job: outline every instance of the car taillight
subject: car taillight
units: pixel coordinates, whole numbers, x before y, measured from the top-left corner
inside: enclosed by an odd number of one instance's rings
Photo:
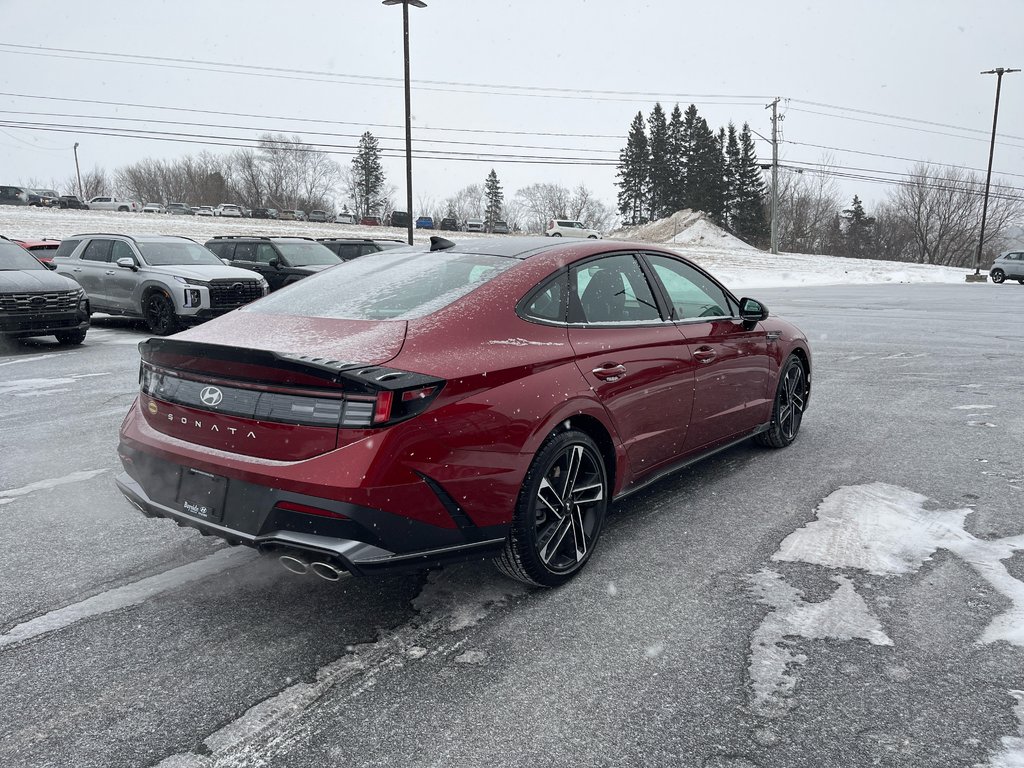
[[[425,410],[443,387],[441,382],[427,386],[418,386],[410,389],[381,391],[377,395],[373,418],[373,426],[382,426],[404,420],[417,415]]]

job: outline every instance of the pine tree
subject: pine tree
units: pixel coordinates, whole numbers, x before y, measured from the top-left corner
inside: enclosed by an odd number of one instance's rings
[[[671,214],[686,207],[685,198],[685,165],[686,161],[683,135],[684,131],[683,116],[678,104],[676,104],[671,114],[667,131],[668,155],[667,161],[668,167],[667,172],[668,176],[666,194],[665,207]]]
[[[620,189],[618,196],[618,209],[628,224],[638,224],[646,221],[645,214],[647,204],[650,164],[649,147],[642,112],[638,112],[631,124],[626,146],[620,153],[617,176],[619,180],[616,184]]]
[[[649,181],[649,204],[650,218],[654,220],[659,219],[670,213],[668,202],[669,198],[670,178],[668,127],[665,114],[660,103],[656,103],[648,119],[650,164]]]
[[[874,218],[867,216],[859,197],[855,195],[852,201],[851,207],[842,211],[842,217],[846,222],[842,239],[843,245],[841,255],[857,258],[867,258],[872,256],[874,252]]]
[[[766,216],[766,203],[767,191],[762,171],[755,152],[753,138],[748,124],[744,124],[739,136],[739,155],[737,173],[737,195],[731,221],[732,231],[740,238],[746,242],[759,247],[765,246],[770,238],[770,225]]]
[[[357,214],[361,217],[373,214],[381,203],[385,182],[385,176],[380,159],[380,151],[377,139],[367,130],[360,139],[358,150],[351,163],[352,191]]]
[[[735,125],[731,121],[727,127],[725,143],[725,195],[726,209],[725,218],[728,229],[735,233],[735,222],[737,218],[740,196],[740,150]]]
[[[504,197],[503,191],[495,170],[492,168],[485,181],[485,197],[486,203],[485,214],[485,219],[487,231],[491,232],[495,222],[501,219],[503,207]]]
[[[703,117],[697,117],[690,132],[690,150],[687,163],[686,189],[689,207],[703,212],[716,222],[722,222],[725,211],[724,157],[721,142],[711,130]]]

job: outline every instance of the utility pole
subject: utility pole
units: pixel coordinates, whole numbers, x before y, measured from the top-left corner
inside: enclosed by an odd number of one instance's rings
[[[992,70],[984,71],[980,74],[997,74],[997,84],[989,156],[983,202],[983,206],[978,247],[975,259],[975,274],[966,276],[968,282],[985,282],[987,276],[980,276],[980,266],[982,255],[987,217],[987,211],[995,144],[1002,76],[1008,73],[1018,72],[1021,70],[998,67]]]
[[[413,222],[412,157],[411,118],[410,72],[409,25],[409,5],[413,5],[419,8],[426,8],[426,3],[422,0],[382,0],[382,4],[387,6],[401,4],[403,9],[404,63],[405,109],[406,178],[407,188],[407,237],[409,246],[413,244]]]
[[[78,182],[79,198],[84,202],[85,197],[81,179],[77,150],[80,143],[75,142],[73,147],[76,167],[76,173]]]
[[[772,131],[771,135],[772,153],[772,195],[770,249],[772,254],[778,254],[777,224],[778,220],[778,121],[783,118],[778,117],[777,106],[781,98],[777,97],[764,108],[772,110]]]

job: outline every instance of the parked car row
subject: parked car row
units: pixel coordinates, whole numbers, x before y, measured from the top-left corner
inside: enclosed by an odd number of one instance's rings
[[[63,343],[82,343],[92,311],[143,319],[152,333],[164,336],[232,310],[309,275],[354,258],[405,245],[399,240],[359,238],[324,238],[241,236],[216,236],[202,245],[186,237],[93,233],[63,239],[0,240],[0,336],[14,337],[55,335]],[[84,308],[69,308],[73,296],[85,299]],[[19,272],[17,281],[10,275]]]

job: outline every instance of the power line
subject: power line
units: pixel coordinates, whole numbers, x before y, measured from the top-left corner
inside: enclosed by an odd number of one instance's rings
[[[28,116],[99,120],[167,125],[179,125],[202,128],[217,128],[241,131],[245,130],[266,133],[277,133],[284,131],[279,128],[274,128],[205,123],[147,118],[135,118],[116,116],[90,115],[46,112],[26,112],[15,110],[0,110],[0,114],[24,115]],[[576,152],[594,152],[618,155],[619,150],[609,150],[594,148],[559,147],[515,144],[502,144],[490,142],[476,142],[421,138],[417,138],[418,143],[457,145],[458,146],[472,146]],[[338,138],[359,138],[363,135],[359,133],[348,134],[318,131],[304,131],[304,135]],[[376,136],[379,141],[402,141],[402,137]]]
[[[83,99],[0,92],[0,96],[52,101],[119,107],[126,107],[203,114],[232,117],[258,118],[306,123],[345,125],[379,128],[404,128],[404,125],[360,122],[353,122],[324,119],[232,112],[179,107],[171,107],[164,105],[150,105],[89,99]],[[517,131],[443,127],[417,127],[416,131],[429,131],[490,134],[497,135],[517,135],[572,138],[605,138],[623,140],[622,134],[582,134],[559,132]]]
[[[0,51],[17,55],[36,55],[50,58],[107,63],[129,60],[133,65],[235,75],[267,77],[294,81],[323,82],[371,87],[402,88],[403,84],[394,78],[269,67],[152,56],[29,46],[0,42],[0,48],[17,49]],[[742,101],[713,101],[716,105],[750,105],[757,102],[747,100],[761,97],[732,96],[726,95],[663,94],[627,91],[609,91],[544,87],[420,80],[428,85],[414,85],[415,90],[436,92],[555,99],[614,101],[633,103],[639,99],[659,98],[688,100],[725,99],[742,99]],[[185,66],[191,63],[204,64],[209,66]]]

